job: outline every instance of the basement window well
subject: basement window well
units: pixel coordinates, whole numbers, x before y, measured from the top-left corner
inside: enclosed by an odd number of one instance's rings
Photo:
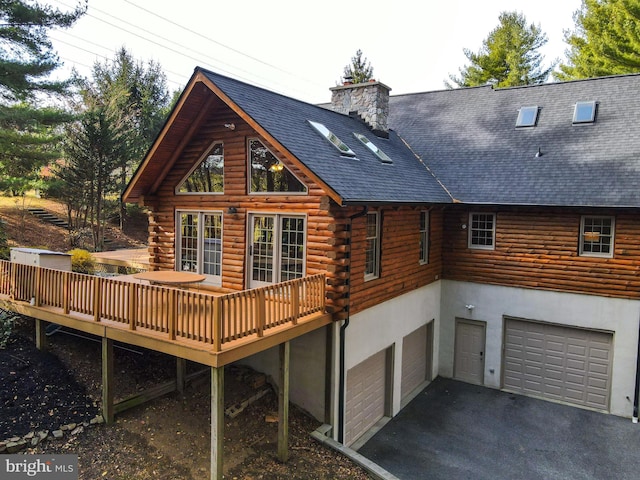
[[[351,157],[355,158],[356,154],[343,142],[332,132],[323,124],[321,123],[308,120],[309,124],[319,133],[331,143],[334,147],[338,149],[343,156]]]
[[[388,156],[364,135],[355,132],[352,134],[370,150],[375,154],[382,163],[389,164],[393,164],[392,159]]]
[[[594,123],[595,121],[597,107],[597,103],[594,101],[580,101],[575,104],[574,114],[573,119],[573,124],[577,124]]]
[[[536,126],[538,117],[539,110],[539,106],[527,106],[519,108],[518,116],[516,122],[516,128],[527,127],[531,127]]]

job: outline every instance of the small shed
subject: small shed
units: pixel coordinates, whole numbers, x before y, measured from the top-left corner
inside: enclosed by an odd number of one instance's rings
[[[10,256],[11,262],[27,265],[31,265],[58,270],[71,271],[72,269],[71,255],[66,253],[52,251],[48,250],[31,248],[12,248]]]

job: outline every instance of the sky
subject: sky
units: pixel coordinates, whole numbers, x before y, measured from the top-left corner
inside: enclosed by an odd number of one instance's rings
[[[487,35],[498,25],[498,15],[504,11],[517,11],[524,14],[528,22],[538,24],[550,40],[542,50],[546,65],[556,58],[565,59],[564,30],[574,30],[573,13],[580,8],[581,0],[356,0],[325,0],[318,2],[295,0],[89,0],[88,12],[71,29],[50,31],[50,36],[64,66],[57,74],[63,78],[74,68],[83,75],[88,76],[94,63],[113,59],[115,52],[125,46],[136,60],[158,62],[166,74],[169,90],[182,90],[196,65],[312,104],[330,101],[329,88],[339,84],[344,69],[359,48],[373,68],[374,78],[389,86],[393,95],[443,89],[450,73],[456,75],[467,62],[463,48],[478,51]],[[78,0],[46,0],[51,6],[66,10],[76,5]]]

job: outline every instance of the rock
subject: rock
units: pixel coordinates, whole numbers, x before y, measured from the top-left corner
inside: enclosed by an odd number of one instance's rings
[[[84,431],[84,427],[82,425],[75,428],[71,431],[71,435],[76,435]]]
[[[30,445],[33,447],[37,446],[40,442],[40,438],[36,436],[31,439]]]
[[[19,441],[22,439],[19,437],[11,437],[9,440],[9,442],[14,442],[14,443]]]
[[[38,433],[38,436],[40,440],[40,441],[44,440],[48,437],[49,433],[48,429],[43,431],[39,431]]]
[[[61,430],[56,430],[52,432],[54,433],[53,434],[54,438],[58,439],[63,437],[64,436],[64,432]]]
[[[1,453],[5,452],[7,447],[6,448],[7,443],[6,441],[2,441],[1,443],[0,441],[0,453]]]
[[[23,437],[23,438],[27,440],[31,440],[35,436],[35,432],[33,430]]]
[[[7,453],[15,453],[23,449],[25,446],[27,442],[24,440],[20,440],[16,442],[11,442],[7,443]]]
[[[90,424],[100,424],[104,423],[104,419],[102,415],[97,415],[97,416],[90,420]]]
[[[65,431],[70,431],[76,428],[77,424],[75,423],[69,423],[71,424],[64,425],[60,427],[60,430]]]

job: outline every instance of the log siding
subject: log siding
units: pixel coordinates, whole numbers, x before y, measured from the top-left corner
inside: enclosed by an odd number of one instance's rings
[[[598,295],[634,299],[640,298],[640,220],[636,212],[624,211],[596,211],[592,209],[528,208],[502,208],[486,211],[496,213],[496,244],[494,250],[476,250],[468,248],[468,228],[462,228],[467,224],[470,208],[451,208],[446,211],[444,223],[444,234],[447,241],[443,253],[443,278],[454,280]],[[614,253],[612,258],[579,255],[580,223],[582,215],[606,215],[615,217]]]
[[[429,251],[428,263],[420,263],[420,214],[425,209],[408,207],[379,209],[380,234],[380,270],[378,278],[365,281],[366,217],[359,217],[353,221],[351,245],[350,286],[350,314],[355,313],[436,281],[440,278],[442,271],[442,228],[443,214],[442,209],[434,208],[430,210]],[[354,210],[351,214],[358,212]]]
[[[222,254],[222,280],[221,289],[225,291],[238,291],[248,288],[247,271],[250,267],[246,260],[248,218],[251,213],[272,213],[302,215],[306,218],[306,275],[337,271],[328,267],[334,263],[329,252],[337,247],[333,232],[329,229],[335,222],[329,209],[331,203],[324,191],[301,170],[238,116],[225,107],[217,106],[204,119],[201,127],[177,157],[175,163],[160,184],[154,196],[145,198],[145,203],[149,209],[149,242],[150,266],[152,270],[176,268],[176,211],[222,211],[223,231]],[[275,154],[280,160],[308,189],[308,194],[278,194],[248,193],[248,138],[257,138]],[[214,141],[221,141],[224,147],[224,193],[206,194],[175,194],[176,188]],[[341,290],[338,285],[334,291],[330,285],[327,291],[330,298],[338,299]],[[330,300],[328,306],[329,311],[339,310],[343,307],[333,308]],[[235,124],[233,130],[226,128],[224,124]],[[234,207],[237,213],[229,213],[229,207]]]

